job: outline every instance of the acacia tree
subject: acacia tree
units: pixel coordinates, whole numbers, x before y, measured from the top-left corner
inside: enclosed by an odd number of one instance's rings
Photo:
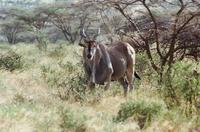
[[[158,73],[160,77],[160,81],[162,81],[163,74],[165,66],[168,66],[168,72],[169,72],[173,64],[176,60],[180,60],[189,55],[195,56],[196,60],[199,56],[199,50],[200,46],[199,41],[200,35],[199,24],[200,16],[199,5],[197,1],[190,0],[188,1],[178,0],[174,2],[171,2],[167,0],[160,0],[156,2],[155,1],[139,0],[126,0],[122,1],[116,0],[109,1],[104,1],[98,2],[103,5],[107,5],[108,7],[112,7],[116,10],[120,12],[123,17],[128,21],[132,28],[132,32],[136,32],[138,35],[144,46],[144,49],[150,61],[152,68]],[[155,8],[163,8],[161,9],[169,14],[163,14],[164,17],[155,10]],[[135,19],[139,17],[137,16],[142,16],[149,19],[143,19],[145,20],[143,25],[138,25],[141,24],[141,19]],[[153,52],[156,52],[159,58],[157,62],[153,55]],[[139,11],[135,11],[135,14],[132,13],[134,8],[140,7]],[[155,44],[155,50],[152,50],[151,44]],[[167,15],[167,21],[161,22]],[[140,11],[145,9],[145,12]],[[131,36],[133,38],[135,37]],[[196,52],[190,52],[195,51]]]
[[[75,43],[75,42],[78,38],[80,36],[79,33],[80,29],[84,28],[82,27],[87,27],[89,26],[91,21],[93,21],[93,20],[90,16],[91,13],[88,11],[92,11],[88,9],[89,7],[90,6],[86,6],[82,3],[71,4],[63,2],[59,3],[56,3],[52,5],[49,5],[44,12],[45,13],[49,15],[49,21],[60,30],[63,34],[66,40],[70,42],[71,43]]]
[[[27,30],[33,33],[38,43],[38,48],[46,50],[47,46],[47,44],[44,33],[42,31],[46,24],[49,16],[43,13],[43,8],[42,8],[39,7],[32,10],[14,9],[9,12],[13,13],[11,14],[17,18],[17,20],[23,21],[26,25]]]
[[[13,44],[15,44],[17,41],[17,37],[19,33],[23,31],[23,23],[19,21],[15,20],[10,20],[9,22],[5,22],[1,24],[1,31],[3,35],[7,38],[8,43]]]
[[[13,44],[15,44],[17,41],[18,34],[23,31],[25,27],[23,21],[17,20],[15,16],[14,18],[10,13],[8,9],[7,11],[4,11],[2,15],[4,15],[4,16],[1,21],[0,25],[1,29],[1,34],[5,36],[8,42],[8,43]]]

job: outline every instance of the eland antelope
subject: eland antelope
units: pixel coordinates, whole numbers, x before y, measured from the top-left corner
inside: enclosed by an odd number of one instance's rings
[[[107,45],[102,44],[98,43],[95,39],[98,35],[100,33],[100,29],[99,28],[97,35],[96,33],[92,39],[85,33],[84,28],[81,33],[81,34],[84,39],[84,43],[80,43],[78,44],[84,48],[83,53],[83,63],[85,71],[88,77],[89,82],[89,86],[90,88],[94,88],[96,83],[97,84],[104,85],[105,82],[106,84],[105,89],[108,89],[109,86],[111,81],[119,81],[122,85],[124,89],[124,96],[127,96],[127,92],[129,88],[131,92],[132,91],[134,86],[133,85],[134,77],[141,79],[135,71],[135,51],[132,46],[128,43],[122,42],[115,42],[111,44]]]

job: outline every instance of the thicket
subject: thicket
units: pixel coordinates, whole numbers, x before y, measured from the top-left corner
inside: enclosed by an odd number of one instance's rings
[[[12,72],[13,71],[17,69],[19,69],[23,67],[23,61],[22,56],[18,54],[13,51],[9,50],[11,51],[8,51],[4,53],[0,53],[0,68],[5,69]]]
[[[130,101],[130,100],[126,102],[121,104],[120,108],[116,117],[114,117],[114,121],[119,122],[125,121],[129,118],[131,118],[135,121],[137,121],[140,128],[143,128],[147,126],[152,122],[154,118],[158,117],[164,110],[165,109],[165,105],[163,103],[152,101],[139,100],[137,101]]]
[[[84,112],[82,111],[76,111],[78,112],[73,111],[69,108],[60,108],[61,110],[60,114],[61,120],[61,121],[60,125],[63,131],[69,131],[84,132],[86,131],[86,128],[85,123],[88,119],[88,117],[82,113]]]
[[[161,95],[165,101],[169,108],[170,107],[180,107],[184,114],[185,113],[186,115],[190,115],[193,113],[198,113],[200,112],[199,108],[200,100],[200,76],[199,71],[200,71],[199,67],[199,63],[183,61],[184,62],[177,62],[173,65],[171,73],[167,74],[164,78],[164,81],[161,88],[160,87]]]

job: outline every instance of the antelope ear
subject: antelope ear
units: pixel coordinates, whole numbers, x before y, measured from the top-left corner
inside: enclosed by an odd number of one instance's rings
[[[86,45],[82,43],[79,43],[79,46],[84,47],[86,47]]]

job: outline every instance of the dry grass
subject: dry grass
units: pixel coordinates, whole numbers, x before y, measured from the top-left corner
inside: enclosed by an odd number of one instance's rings
[[[50,45],[46,53],[38,51],[37,47],[30,45],[21,44],[13,46],[1,45],[0,50],[11,49],[22,56],[25,63],[23,68],[12,72],[2,69],[0,71],[0,130],[6,132],[10,131],[14,132],[51,131],[70,131],[103,132],[114,132],[151,131],[193,131],[199,131],[198,124],[199,116],[195,115],[190,118],[184,117],[177,109],[171,110],[165,109],[164,113],[158,117],[148,126],[141,130],[137,121],[132,118],[127,119],[126,121],[117,123],[112,120],[117,114],[122,103],[132,100],[132,101],[145,100],[152,100],[160,102],[163,102],[155,88],[150,85],[148,80],[142,80],[142,82],[137,84],[137,88],[128,98],[124,98],[122,88],[117,83],[113,83],[111,87],[108,91],[103,91],[100,86],[96,91],[96,94],[87,96],[87,100],[81,102],[77,101],[62,100],[57,94],[57,89],[49,85],[44,78],[41,68],[43,66],[48,66],[59,70],[60,66],[57,64],[60,63],[65,64],[69,62],[76,66],[80,61],[81,49],[75,45],[67,46],[63,44],[61,48],[58,46]],[[66,73],[68,77],[72,74],[76,74],[77,71]],[[77,69],[82,69],[78,65]],[[66,125],[62,125],[64,121]]]

